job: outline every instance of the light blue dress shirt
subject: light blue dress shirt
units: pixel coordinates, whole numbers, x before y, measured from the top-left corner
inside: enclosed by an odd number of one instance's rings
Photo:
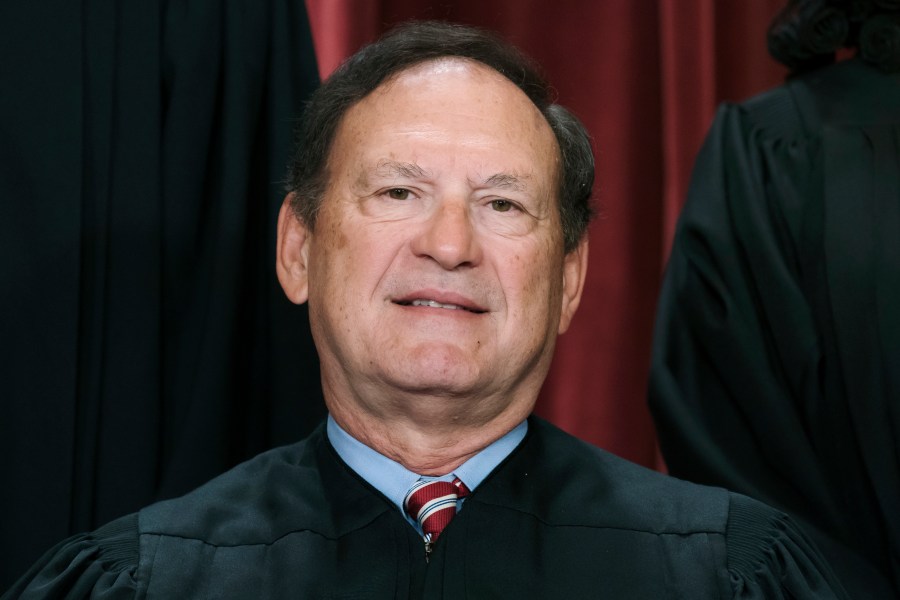
[[[481,482],[516,448],[526,435],[528,425],[526,420],[469,459],[451,473],[438,477],[422,476],[408,470],[399,463],[381,454],[357,440],[341,428],[329,414],[327,419],[326,430],[328,439],[341,459],[356,473],[395,504],[401,513],[412,526],[422,533],[417,523],[406,515],[402,505],[407,492],[418,479],[451,481],[458,476],[470,491],[474,491]],[[462,505],[464,498],[458,501],[457,511]]]

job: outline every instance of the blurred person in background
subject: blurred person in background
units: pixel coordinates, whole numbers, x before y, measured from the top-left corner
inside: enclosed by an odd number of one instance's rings
[[[900,597],[900,3],[895,0],[793,0],[773,19],[768,36],[769,53],[792,70],[786,84],[741,103],[721,107],[700,153],[676,235],[658,307],[649,396],[669,473],[692,481],[721,486],[760,499],[790,513],[821,548],[854,598]]]

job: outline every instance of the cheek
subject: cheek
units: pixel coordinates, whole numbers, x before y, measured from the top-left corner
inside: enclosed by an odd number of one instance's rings
[[[512,253],[499,267],[498,271],[502,280],[507,300],[515,316],[528,320],[522,325],[531,326],[534,320],[542,311],[546,311],[550,268],[545,256],[539,253],[521,252]]]
[[[328,229],[323,229],[322,245],[318,250],[315,263],[315,272],[310,273],[323,283],[323,290],[329,295],[329,301],[346,305],[354,305],[371,301],[377,294],[379,284],[388,269],[396,252],[397,241],[401,236],[396,232],[386,236],[377,224],[355,224],[349,221],[342,226],[334,221]],[[353,312],[359,312],[362,307],[357,307]]]
[[[516,273],[515,284],[508,287],[514,296],[516,303],[524,314],[529,328],[543,328],[545,324],[555,330],[553,323],[558,316],[562,295],[562,263],[561,252],[552,241],[536,245],[532,252],[515,254],[507,268]]]

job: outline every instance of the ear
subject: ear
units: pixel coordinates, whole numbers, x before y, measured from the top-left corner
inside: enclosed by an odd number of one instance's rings
[[[586,234],[576,248],[564,257],[563,276],[563,290],[561,312],[558,333],[562,334],[567,330],[579,305],[585,280],[588,261],[588,239]]]
[[[276,272],[280,283],[288,299],[297,304],[303,304],[308,298],[308,256],[311,233],[305,224],[296,214],[292,206],[292,201],[295,196],[293,192],[286,196],[281,207],[277,225]]]

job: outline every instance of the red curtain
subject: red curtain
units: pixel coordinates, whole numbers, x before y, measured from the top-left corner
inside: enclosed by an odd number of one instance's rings
[[[652,423],[644,401],[656,297],[677,215],[683,202],[693,160],[718,103],[739,100],[783,81],[786,71],[767,56],[764,31],[784,0],[725,2],[714,0],[563,0],[552,2],[513,0],[306,0],[320,69],[324,77],[345,57],[395,23],[412,18],[445,19],[494,29],[539,61],[559,92],[559,101],[582,119],[594,138],[598,172],[595,195],[599,216],[590,230],[590,268],[581,307],[570,330],[559,339],[554,365],[538,403],[536,412],[575,435],[643,465],[660,467]]]

